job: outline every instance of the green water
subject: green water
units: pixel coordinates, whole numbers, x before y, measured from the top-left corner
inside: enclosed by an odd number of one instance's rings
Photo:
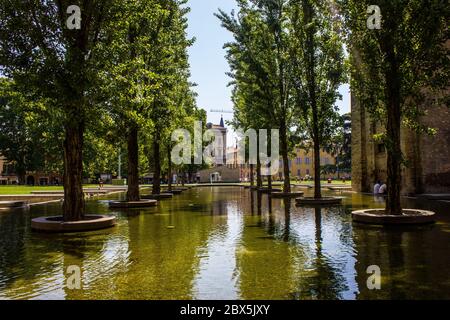
[[[352,224],[350,213],[352,209],[383,206],[383,199],[348,193],[338,194],[345,197],[343,206],[328,208],[298,208],[284,200],[269,200],[266,195],[260,196],[238,187],[190,189],[171,200],[160,201],[158,207],[142,210],[112,211],[107,207],[108,199],[88,201],[87,208],[89,213],[111,213],[118,217],[116,228],[89,233],[59,235],[39,234],[30,231],[30,221],[32,217],[60,214],[60,203],[30,207],[28,211],[0,212],[0,299],[381,299],[450,299],[450,204],[443,202],[418,203],[414,200],[405,200],[404,206],[431,209],[438,213],[438,224],[418,227],[385,228]],[[70,289],[66,285],[68,278],[67,267],[78,265],[82,271],[82,290]],[[368,290],[366,283],[370,275],[365,272],[369,265],[378,265],[381,270],[381,290]]]

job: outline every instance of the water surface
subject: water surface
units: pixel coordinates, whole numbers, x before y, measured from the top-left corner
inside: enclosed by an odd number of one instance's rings
[[[345,197],[343,206],[324,208],[299,208],[287,200],[269,200],[267,195],[258,196],[246,189],[235,187],[209,188],[193,188],[170,200],[162,200],[156,208],[124,210],[109,210],[107,198],[87,201],[87,211],[91,213],[110,213],[117,216],[118,224],[115,228],[88,233],[57,235],[33,233],[30,229],[30,221],[32,217],[60,214],[60,203],[55,203],[31,207],[27,210],[0,213],[0,299],[441,299],[450,299],[450,203],[436,201],[422,203],[412,199],[405,199],[404,206],[429,209],[438,212],[438,224],[416,227],[378,227],[352,224],[350,210],[372,207],[382,207],[385,200],[359,194],[343,193],[338,195]],[[67,289],[67,267],[78,265],[82,271],[82,290]],[[369,276],[366,271],[370,265],[377,265],[381,268],[382,284],[381,290],[368,290],[366,283]],[[115,199],[124,195],[113,195],[108,199]]]

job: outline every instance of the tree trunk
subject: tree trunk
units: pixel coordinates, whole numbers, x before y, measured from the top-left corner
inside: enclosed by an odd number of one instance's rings
[[[172,191],[172,165],[171,152],[170,143],[167,148],[168,162],[168,190],[169,192]]]
[[[132,124],[128,131],[128,186],[127,197],[127,201],[140,201],[139,186],[139,175],[138,168],[139,164],[138,153],[138,130],[136,126]]]
[[[254,215],[254,193],[252,192],[250,192],[250,196],[251,208],[251,215]]]
[[[270,160],[267,164],[268,173],[267,177],[268,183],[268,189],[271,190],[272,190],[272,176],[271,167],[272,163]],[[271,158],[272,156],[272,152],[271,148],[272,142],[271,138],[272,138],[270,134],[268,135],[267,146],[267,155],[269,155],[269,153]]]
[[[153,156],[154,168],[153,181],[153,185],[152,194],[160,194],[161,192],[161,169],[160,148],[160,143],[159,138],[160,138],[158,133],[156,133],[154,137],[153,146]]]
[[[257,196],[257,214],[260,215],[262,214],[262,193],[258,192],[256,192]]]
[[[268,189],[271,190],[272,188],[272,175],[271,177],[270,172],[267,179],[268,179]],[[269,167],[269,171],[270,169],[270,164],[268,165]]]
[[[308,88],[312,114],[312,137],[314,146],[314,180],[315,184],[314,195],[315,199],[321,198],[320,171],[320,140],[318,114],[318,109],[316,97],[316,89],[317,85],[315,81],[316,80],[315,67],[315,44],[314,39],[315,31],[315,27],[309,27],[307,33],[307,38],[306,42],[307,52],[307,74]],[[303,2],[303,11],[306,23],[313,21],[314,13],[312,6],[310,2]]]
[[[400,200],[401,184],[401,165],[402,157],[400,132],[401,130],[401,117],[400,94],[400,87],[399,83],[397,65],[393,49],[391,49],[388,58],[390,61],[390,70],[387,71],[386,78],[386,94],[388,102],[387,111],[387,137],[388,141],[387,148],[387,191],[386,214],[393,215],[402,215],[402,209]]]
[[[250,184],[253,188],[254,184],[254,164],[250,164]]]
[[[63,176],[64,192],[63,215],[63,220],[67,222],[83,220],[85,212],[84,201],[84,195],[82,185],[82,173],[83,167],[82,156],[83,144],[84,122],[73,118],[73,121],[65,125],[65,138],[63,147],[64,151],[64,172]]]
[[[256,172],[257,178],[257,186],[258,188],[262,188],[263,185],[261,173],[261,164],[259,160],[257,160]]]
[[[320,168],[320,145],[318,139],[314,139],[314,185],[315,183],[314,192],[314,196],[316,199],[320,199],[322,197],[321,190]]]
[[[26,183],[26,171],[20,170],[17,171],[18,180],[18,184],[21,185],[25,185]]]
[[[256,168],[257,172],[257,186],[258,188],[262,188],[263,185],[261,173],[261,168],[260,151],[260,139],[258,134],[257,139],[257,164]]]
[[[283,234],[283,239],[285,242],[289,241],[290,235],[291,216],[290,213],[291,204],[291,200],[292,199],[288,198],[283,199],[283,200],[285,215],[285,222]]]
[[[257,186],[258,188],[262,188],[263,185],[261,173],[261,163],[258,155],[256,168],[257,182]]]
[[[322,223],[321,208],[319,207],[314,208],[315,214],[315,237],[316,251],[316,255],[320,257],[322,250]]]
[[[282,156],[283,162],[284,184],[283,188],[283,192],[287,193],[291,193],[290,180],[289,162],[288,155],[287,133],[286,123],[282,123],[280,127],[280,151]]]
[[[25,163],[26,163],[25,156],[21,156],[17,161],[15,167],[16,174],[18,178],[18,184],[21,185],[25,185],[26,183],[26,177],[27,167]],[[7,175],[8,175],[7,169],[8,167],[7,165],[4,174]]]

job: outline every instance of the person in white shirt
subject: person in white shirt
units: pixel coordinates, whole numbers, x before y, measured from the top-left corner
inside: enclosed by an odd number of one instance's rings
[[[381,182],[379,181],[378,180],[374,186],[374,190],[373,192],[376,196],[379,192],[379,190],[381,186]]]
[[[379,189],[379,194],[386,194],[387,190],[387,186],[386,184],[382,184],[380,188]]]

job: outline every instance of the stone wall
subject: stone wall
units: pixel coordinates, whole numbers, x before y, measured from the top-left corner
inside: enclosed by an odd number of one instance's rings
[[[424,123],[433,128],[437,128],[438,131],[435,137],[424,136],[420,137],[420,153],[421,171],[420,182],[424,192],[430,193],[435,192],[450,192],[450,108],[446,106],[442,106],[432,110],[424,119]]]
[[[402,138],[401,145],[408,166],[402,169],[403,194],[438,193],[450,193],[450,110],[447,106],[432,107],[421,120],[422,123],[437,130],[437,134],[433,136],[419,135],[405,128],[401,131]],[[386,181],[386,152],[380,152],[378,145],[373,139],[374,133],[380,132],[381,128],[375,125],[359,102],[352,96],[351,102],[352,112],[352,183],[354,191],[361,192],[371,192],[375,181],[379,180]]]

